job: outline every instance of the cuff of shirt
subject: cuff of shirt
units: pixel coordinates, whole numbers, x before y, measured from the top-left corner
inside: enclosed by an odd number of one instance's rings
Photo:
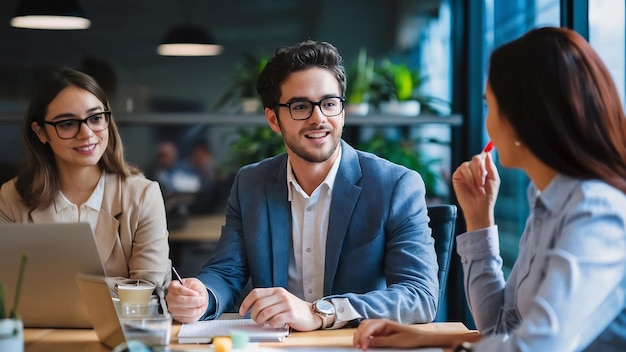
[[[217,303],[216,296],[213,291],[209,288],[205,286],[207,290],[208,296],[208,302],[207,309],[203,315],[204,316],[201,316],[199,320],[211,320],[216,318],[217,307]]]
[[[363,318],[354,308],[350,303],[349,298],[333,298],[329,300],[331,301],[335,308],[335,312],[336,316],[333,325],[326,329],[338,329],[343,327],[352,322]]]
[[[499,254],[499,241],[497,225],[461,234],[456,238],[457,244],[457,252],[461,257],[462,259],[473,260],[478,260],[494,256]]]

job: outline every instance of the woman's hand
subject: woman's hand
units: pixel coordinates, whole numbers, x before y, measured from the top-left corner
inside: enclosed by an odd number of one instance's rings
[[[427,331],[420,329],[419,324],[413,325],[403,324],[386,319],[370,319],[362,321],[354,335],[353,342],[354,346],[364,351],[370,347],[375,348],[389,347],[400,348],[437,347],[452,347],[460,344],[465,341],[470,342],[475,342],[483,338],[477,331],[453,332]]]
[[[467,230],[470,231],[495,225],[494,214],[494,209],[500,185],[500,180],[498,172],[494,164],[490,153],[481,153],[476,155],[469,161],[462,163],[454,172],[452,178],[452,182],[456,197],[465,217]]]
[[[374,348],[386,347],[407,348],[424,346],[425,332],[416,329],[412,326],[385,319],[370,319],[362,321],[354,335],[353,342],[354,346],[364,351],[371,347]]]

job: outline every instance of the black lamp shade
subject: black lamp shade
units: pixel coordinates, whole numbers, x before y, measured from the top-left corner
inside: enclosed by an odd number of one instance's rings
[[[18,5],[16,16],[40,15],[63,16],[81,17],[85,18],[84,14],[76,0],[21,0]]]
[[[184,43],[191,44],[215,44],[215,41],[210,34],[209,34],[201,28],[197,26],[191,25],[179,25],[171,28],[166,34],[161,44],[180,44]]]
[[[168,56],[208,56],[219,55],[222,50],[222,46],[217,44],[211,34],[206,31],[201,27],[193,25],[179,25],[172,28],[167,32],[158,48],[158,54]]]
[[[90,22],[86,17],[81,8],[76,0],[20,0],[14,17],[11,21],[11,26],[22,28],[47,29],[84,29],[90,27]]]

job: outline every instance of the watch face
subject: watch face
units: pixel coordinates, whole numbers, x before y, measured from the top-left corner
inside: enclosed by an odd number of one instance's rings
[[[325,300],[317,300],[315,304],[316,310],[323,313],[328,314],[333,314],[334,312],[334,306],[329,302]]]

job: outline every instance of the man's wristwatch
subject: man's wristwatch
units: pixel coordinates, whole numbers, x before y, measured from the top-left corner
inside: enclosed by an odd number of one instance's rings
[[[325,329],[333,325],[336,316],[335,313],[335,309],[334,305],[330,302],[324,299],[320,299],[313,302],[312,307],[312,313],[318,316],[322,319],[322,324],[321,329]]]

